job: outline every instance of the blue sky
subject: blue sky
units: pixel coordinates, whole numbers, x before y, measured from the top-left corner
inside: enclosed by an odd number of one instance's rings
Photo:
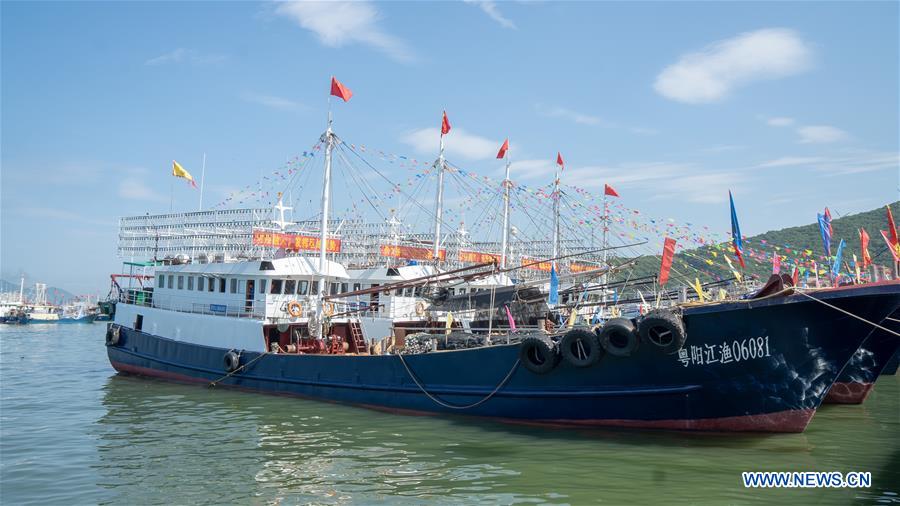
[[[216,203],[312,146],[324,128],[329,77],[334,74],[356,93],[348,104],[335,104],[336,130],[346,141],[430,160],[435,156],[441,109],[447,109],[454,129],[447,139],[448,158],[466,169],[497,177],[503,165],[492,157],[507,135],[512,142],[513,179],[534,186],[551,180],[556,151],[562,151],[568,164],[563,180],[595,191],[607,182],[619,189],[623,203],[651,215],[707,225],[723,232],[728,228],[727,189],[735,191],[745,235],[811,222],[825,204],[841,215],[870,209],[898,199],[898,45],[897,2],[630,3],[496,2],[373,3],[131,2],[2,2],[2,276],[11,280],[22,270],[34,278],[78,292],[105,292],[108,274],[119,268],[115,250],[118,216],[169,211],[172,158],[199,176],[200,155],[207,153],[206,202]],[[198,194],[179,181],[175,188],[176,210],[196,209]],[[388,165],[384,170],[401,181],[405,175]]]

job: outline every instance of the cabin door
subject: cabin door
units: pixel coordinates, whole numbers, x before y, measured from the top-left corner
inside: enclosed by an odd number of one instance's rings
[[[255,280],[249,278],[246,283],[245,304],[245,312],[252,313],[253,309],[254,296],[255,290]]]

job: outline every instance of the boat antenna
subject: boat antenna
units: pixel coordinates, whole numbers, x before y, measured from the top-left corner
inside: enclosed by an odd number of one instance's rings
[[[439,255],[443,205],[444,175],[446,164],[444,154],[444,135],[449,133],[451,127],[447,117],[446,110],[443,113],[440,135],[439,156],[434,165],[438,172],[437,183],[437,196],[435,206],[435,217],[433,247],[432,257],[436,263],[439,261]]]

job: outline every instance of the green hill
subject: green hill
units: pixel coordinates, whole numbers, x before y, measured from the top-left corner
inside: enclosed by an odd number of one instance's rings
[[[815,260],[821,269],[832,264],[823,258],[823,246],[818,224],[812,224],[782,229],[744,238],[746,268],[742,274],[758,276],[765,280],[772,272],[772,253],[777,251],[782,260],[782,272],[790,272],[796,262],[804,270],[810,267]],[[844,239],[846,243],[843,255],[844,262],[851,263],[854,253],[861,260],[858,230],[863,227],[870,236],[869,252],[875,264],[891,266],[891,255],[879,231],[888,229],[885,206],[865,212],[833,219],[832,254],[836,253],[840,240]],[[677,250],[673,266],[672,279],[679,283],[697,277],[703,282],[732,276],[722,256],[727,253],[735,266],[739,267],[729,244]],[[636,267],[630,276],[634,277],[658,274],[660,264],[660,256],[647,256],[639,259]],[[896,219],[900,208],[900,202],[895,202],[890,205]]]

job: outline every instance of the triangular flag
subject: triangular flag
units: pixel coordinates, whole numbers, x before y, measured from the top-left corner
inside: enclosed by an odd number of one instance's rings
[[[741,233],[732,195],[729,189],[729,196],[731,216],[732,237],[734,252],[739,261],[742,268],[746,268],[743,258],[743,250]]]
[[[561,170],[564,169],[564,161],[562,157],[560,152],[558,152],[557,159],[556,163],[561,167]]]
[[[695,278],[695,282],[693,287],[699,298],[701,302],[705,301],[705,295],[701,284],[699,280],[699,278]]]
[[[178,177],[185,179],[195,188],[197,187],[191,174],[181,166],[178,162],[173,160],[173,164],[172,175]]]
[[[338,81],[334,76],[332,76],[331,85],[331,95],[336,96],[342,99],[346,102],[349,101],[353,94],[351,90]]]
[[[619,195],[615,189],[611,186],[605,183],[604,188],[604,195],[616,197],[619,197]]]
[[[445,135],[449,133],[451,129],[451,127],[446,111],[443,112],[443,113],[441,129],[441,135]]]
[[[499,151],[496,158],[501,159],[505,158],[506,155],[509,148],[509,144],[508,137],[504,142]]]
[[[862,258],[862,268],[866,268],[873,263],[869,252],[868,247],[870,239],[867,233],[864,228],[860,228],[859,231],[860,242],[860,246]]]
[[[896,254],[900,254],[900,239],[898,239],[898,234],[896,226],[891,211],[890,206],[886,206],[888,223],[889,227],[888,235],[889,239],[889,243],[893,248],[893,249]]]

